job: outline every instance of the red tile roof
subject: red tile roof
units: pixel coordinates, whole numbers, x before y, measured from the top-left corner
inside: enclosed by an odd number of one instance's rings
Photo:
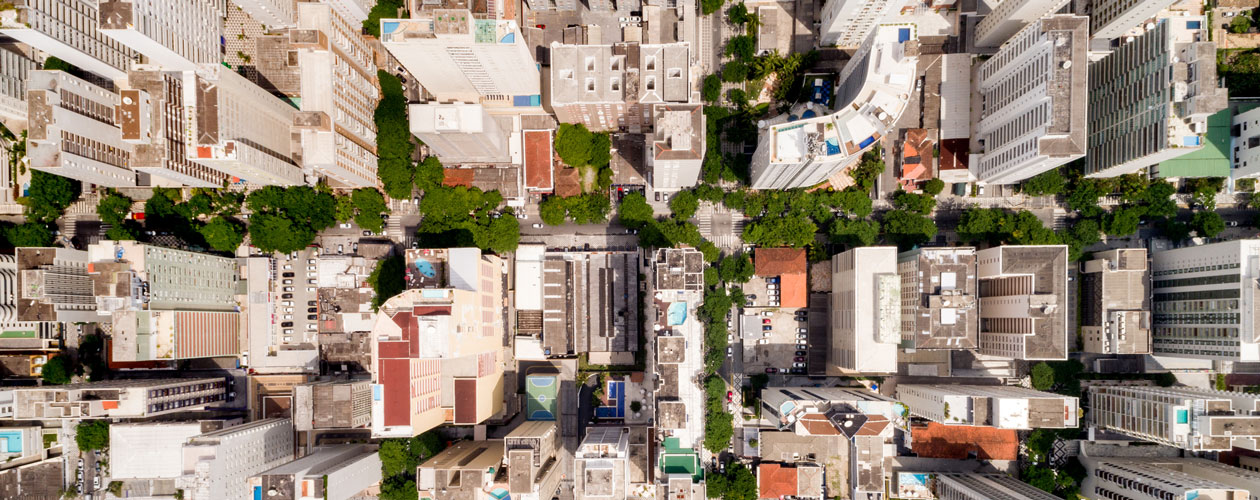
[[[455,406],[455,424],[477,424],[477,379],[456,379],[454,382]]]
[[[411,401],[410,396],[411,360],[405,359],[381,359],[379,363],[379,379],[383,388],[383,403],[384,425],[391,426],[411,425]]]
[[[925,426],[912,426],[912,449],[918,456],[928,458],[965,459],[973,452],[981,460],[1016,460],[1018,456],[1019,440],[1015,430],[994,428],[985,426],[946,425],[935,423],[930,423]]]
[[[809,435],[839,435],[840,431],[823,414],[811,413],[805,415],[800,418],[799,423]]]
[[[190,311],[175,312],[175,358],[180,359],[234,355],[240,352],[240,341],[239,337],[240,323],[239,313],[232,312]]]
[[[471,187],[476,174],[473,169],[465,168],[445,168],[444,171],[443,185],[449,187],[454,187],[458,186],[467,187]]]
[[[524,131],[524,139],[525,187],[529,190],[548,192],[554,188],[552,177],[553,160],[551,131],[545,130],[541,131]]]
[[[969,139],[946,139],[941,141],[940,148],[940,155],[938,169],[944,171],[957,169],[962,170],[968,169],[969,151]]]
[[[868,415],[866,421],[856,434],[858,436],[879,436],[891,423],[888,418],[882,415]]]
[[[781,248],[757,248],[754,255],[755,275],[765,277],[780,276],[780,308],[803,308],[808,306],[808,284],[807,279],[808,265],[805,249]]]
[[[777,499],[797,495],[797,469],[793,467],[786,467],[779,464],[762,464],[758,467],[759,499]]]

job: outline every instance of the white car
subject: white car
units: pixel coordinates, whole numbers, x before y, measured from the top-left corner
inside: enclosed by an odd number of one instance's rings
[[[539,223],[536,223],[532,224],[533,229],[534,228],[543,228],[544,226],[543,224]]]
[[[765,345],[769,343],[769,339],[765,338],[761,339],[759,339],[758,342],[759,345]]]
[[[524,220],[528,219],[528,215],[525,213],[520,213],[516,215],[518,219]]]
[[[762,314],[763,317],[770,317],[774,314],[770,311],[764,311]]]
[[[339,226],[340,228],[347,229],[351,228],[353,226],[349,223],[341,223]]]

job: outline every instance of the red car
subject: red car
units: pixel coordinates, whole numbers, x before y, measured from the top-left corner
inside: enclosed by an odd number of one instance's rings
[[[733,393],[732,391],[728,391],[727,396],[727,401],[729,402],[733,401]]]
[[[771,324],[771,319],[767,318],[765,319],[763,319],[763,325],[767,325]]]

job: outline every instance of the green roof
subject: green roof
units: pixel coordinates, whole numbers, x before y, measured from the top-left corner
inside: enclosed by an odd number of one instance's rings
[[[1226,177],[1230,176],[1231,162],[1228,154],[1232,116],[1230,110],[1227,108],[1207,117],[1206,141],[1202,148],[1174,159],[1161,162],[1157,170],[1157,176],[1163,178],[1186,177]]]
[[[700,458],[693,448],[682,448],[679,438],[666,438],[663,443],[659,466],[664,474],[686,474],[692,476],[693,483],[703,480],[704,471],[700,464]]]

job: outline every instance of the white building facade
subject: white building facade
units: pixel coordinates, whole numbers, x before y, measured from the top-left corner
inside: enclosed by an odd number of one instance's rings
[[[296,13],[295,8],[295,2],[291,0],[231,0],[232,4],[241,8],[252,18],[270,29],[289,28],[295,26]]]
[[[221,61],[220,46],[223,29],[224,3],[207,0],[103,0],[98,5],[99,32],[123,45],[134,49],[147,58],[149,63],[159,65],[167,70],[194,70],[200,64],[218,65]]]
[[[119,95],[62,71],[31,71],[28,81],[28,156],[30,168],[78,180],[85,183],[111,187],[131,187],[136,185],[136,174],[128,167],[132,146],[123,141],[121,131],[115,124],[115,111],[120,102]]]
[[[1090,3],[1089,17],[1091,37],[1098,39],[1112,39],[1121,37],[1129,30],[1140,25],[1174,3],[1176,0],[1095,0]]]
[[[1176,387],[1134,386],[1094,386],[1089,390],[1091,425],[1101,431],[1113,432],[1155,443],[1191,451],[1227,451],[1236,446],[1256,450],[1256,439],[1260,437],[1260,395],[1248,394],[1182,386]]]
[[[882,22],[898,7],[900,3],[889,0],[827,0],[821,9],[820,45],[825,47],[856,48],[864,42],[871,31]]]
[[[1165,498],[1217,498],[1242,500],[1260,494],[1260,474],[1214,461],[1191,457],[1167,458],[1087,457],[1081,460],[1089,472],[1083,481],[1081,492],[1091,498],[1122,498],[1136,500],[1161,500]]]
[[[1158,251],[1153,254],[1151,267],[1152,309],[1152,351],[1154,355],[1233,361],[1260,361],[1260,341],[1256,340],[1257,322],[1254,312],[1256,299],[1252,284],[1260,275],[1260,240],[1235,240],[1211,244]]]
[[[973,158],[971,168],[979,182],[995,184],[1012,184],[1032,177],[1085,155],[1087,130],[1087,17],[1059,15],[1038,20],[1027,26],[1003,45],[995,55],[981,64],[974,83],[980,99],[981,113],[973,131],[973,141],[978,140],[981,147],[978,161]]]
[[[38,70],[40,66],[37,62],[18,52],[0,48],[0,121],[27,121],[26,82],[30,72]]]
[[[411,133],[422,141],[445,164],[470,163],[500,163],[512,161],[509,146],[509,130],[504,130],[494,116],[490,115],[482,105],[465,103],[441,104],[437,103],[409,104],[409,125]]]
[[[1057,497],[1006,474],[994,474],[950,472],[932,473],[933,480],[932,485],[938,500],[1053,500]]]
[[[897,271],[897,249],[893,247],[862,247],[848,250],[831,258],[832,283],[831,304],[831,342],[828,367],[837,367],[847,372],[870,373],[895,373],[897,369],[897,353],[901,338],[900,329],[900,278]]]
[[[1069,0],[1003,0],[986,16],[976,25],[974,39],[975,47],[998,47],[1014,36],[1026,26],[1044,17],[1049,16],[1067,4]]]
[[[899,384],[896,389],[896,398],[908,406],[913,414],[947,425],[979,425],[1021,430],[1044,428],[1070,428],[1078,426],[1078,399],[1017,386],[935,385]]]
[[[290,419],[274,419],[261,420],[208,433],[189,439],[184,448],[183,472],[176,484],[183,489],[185,500],[209,500],[250,498],[252,493],[248,480],[251,476],[289,462],[294,456],[294,434]]]
[[[0,11],[0,33],[20,41],[83,69],[110,79],[123,79],[137,52],[98,30],[98,10],[96,0],[20,0],[15,3],[15,9]]]
[[[656,105],[654,111],[654,132],[646,137],[646,158],[654,191],[674,192],[694,186],[698,182],[706,149],[706,131],[707,121],[703,114],[703,107],[698,104],[674,104],[670,105]]]

